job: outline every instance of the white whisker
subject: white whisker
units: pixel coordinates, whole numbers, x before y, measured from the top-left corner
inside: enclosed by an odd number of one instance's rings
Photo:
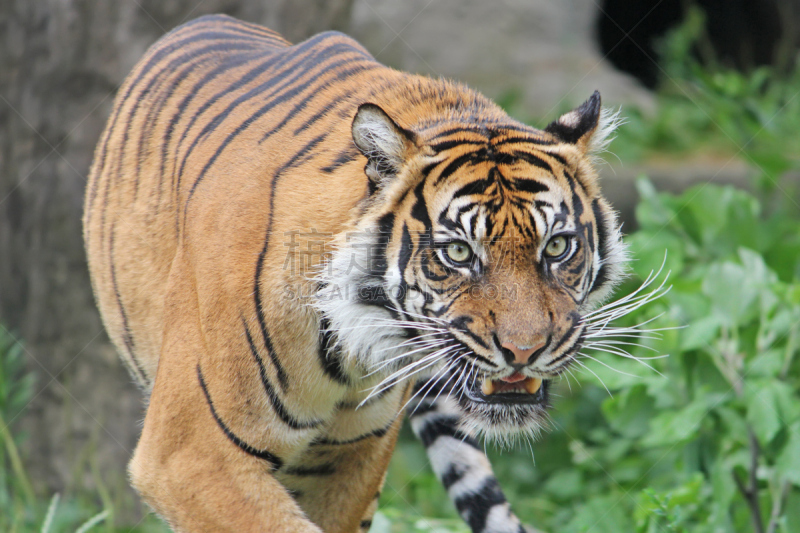
[[[450,323],[446,320],[433,317],[426,316],[421,314],[414,313],[410,311],[397,309],[393,307],[389,307],[387,308],[393,311],[424,320],[428,320],[432,322],[442,324],[446,326]]]
[[[608,388],[599,376],[586,365],[577,358],[573,360],[584,369],[594,375],[603,386],[609,395],[609,396],[613,398],[613,396]]]
[[[638,343],[624,341],[612,340],[605,340],[600,341],[595,341],[584,343],[584,346],[590,348],[596,346],[610,347],[627,346],[634,346],[638,347],[655,352],[659,352],[655,348]]]
[[[406,358],[413,354],[430,350],[442,345],[451,342],[444,339],[442,342],[439,342],[432,345],[428,345],[406,352],[400,354],[384,360],[379,364],[374,366],[370,372],[364,375],[365,378],[373,375],[386,367],[391,365],[398,360]],[[427,353],[420,361],[424,359],[424,357],[428,357]]]
[[[457,349],[457,346],[449,346],[427,355],[420,360],[403,367],[384,379],[376,385],[368,389],[371,393],[358,405],[360,406],[374,396],[402,381],[434,365],[446,355],[450,351]]]
[[[430,377],[424,385],[415,393],[409,399],[401,408],[401,412],[405,410],[407,406],[411,403],[411,401],[426,389],[430,390],[441,378],[436,378],[436,376],[449,368],[447,365],[445,365]],[[423,397],[425,396],[423,393]]]
[[[582,352],[580,352],[580,355],[591,360],[596,362],[611,370],[620,374],[640,379],[642,377],[637,375],[628,373],[617,369],[596,358]]]

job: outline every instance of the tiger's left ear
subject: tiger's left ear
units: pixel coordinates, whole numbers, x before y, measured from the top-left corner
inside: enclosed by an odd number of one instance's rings
[[[400,171],[404,162],[416,147],[416,135],[412,132],[401,127],[394,122],[383,109],[374,104],[368,103],[359,106],[352,124],[352,134],[355,144],[368,161],[364,170],[370,181],[370,190],[384,185]]]
[[[583,152],[596,153],[604,150],[610,141],[610,136],[619,124],[618,113],[614,113],[601,107],[601,97],[599,91],[595,91],[588,100],[575,109],[563,115],[548,125],[544,130],[564,142],[577,145]]]

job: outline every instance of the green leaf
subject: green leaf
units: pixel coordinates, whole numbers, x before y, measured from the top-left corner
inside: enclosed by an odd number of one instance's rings
[[[683,442],[695,437],[703,419],[709,413],[705,402],[695,401],[679,411],[669,411],[661,413],[651,420],[649,433],[642,440],[642,444],[646,446],[659,446],[672,445]]]
[[[775,382],[763,381],[755,381],[746,383],[745,393],[747,408],[747,420],[761,444],[766,445],[770,442],[782,427],[782,421],[778,396],[776,392]]]
[[[586,504],[579,506],[574,512],[573,518],[560,531],[570,532],[615,533],[633,531],[634,529],[629,516],[626,512],[626,506],[627,496],[623,495],[590,497]]]
[[[766,287],[778,281],[778,279],[774,272],[771,271],[760,254],[744,247],[738,248],[738,254],[747,273],[752,285],[759,287]]]
[[[792,483],[796,486],[800,487],[800,422],[796,422],[789,427],[789,438],[783,450],[776,461],[776,467],[783,477]]]
[[[682,333],[680,346],[681,350],[686,351],[695,349],[708,347],[717,336],[722,322],[721,316],[716,315],[710,315],[691,322],[688,326]]]
[[[578,497],[582,494],[584,488],[580,471],[576,469],[564,470],[558,472],[547,481],[544,486],[544,490],[548,493],[561,500]]]
[[[639,438],[649,430],[649,421],[654,414],[652,400],[647,394],[644,385],[637,385],[628,390],[618,393],[615,397],[606,399],[602,405],[604,415],[614,429],[628,438]]]
[[[703,282],[702,291],[710,298],[712,305],[712,311],[729,327],[736,327],[745,324],[757,314],[754,304],[758,295],[757,287],[747,271],[741,266],[731,262],[713,264],[709,269],[708,274]]]

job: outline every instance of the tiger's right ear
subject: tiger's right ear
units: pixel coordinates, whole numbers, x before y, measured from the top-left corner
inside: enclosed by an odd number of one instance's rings
[[[368,161],[364,171],[369,178],[371,193],[374,189],[384,185],[399,172],[404,162],[416,145],[416,137],[414,133],[399,126],[376,104],[366,103],[359,106],[352,124],[352,134],[355,144]]]

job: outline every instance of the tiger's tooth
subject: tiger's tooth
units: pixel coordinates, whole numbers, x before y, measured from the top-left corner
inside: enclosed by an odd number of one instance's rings
[[[529,394],[535,394],[540,388],[542,384],[542,380],[538,378],[530,378],[525,381],[525,388]]]
[[[493,380],[487,378],[482,382],[481,389],[482,393],[486,396],[490,395],[495,391],[495,386]]]

